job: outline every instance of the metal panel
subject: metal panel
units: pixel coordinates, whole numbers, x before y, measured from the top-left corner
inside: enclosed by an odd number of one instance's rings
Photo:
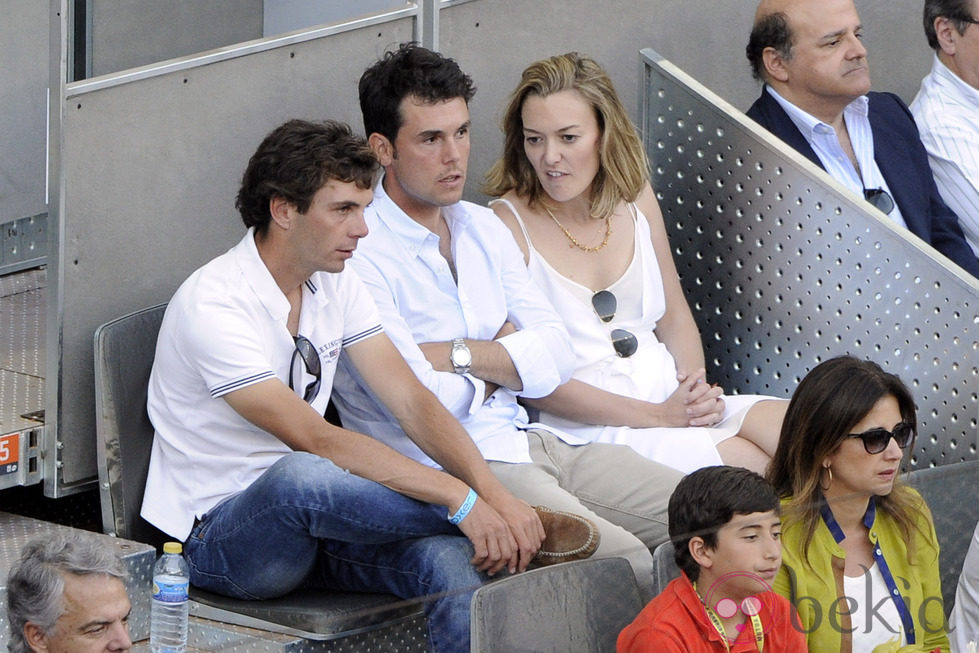
[[[263,36],[272,36],[321,24],[342,22],[366,14],[386,11],[401,8],[407,4],[405,0],[319,0],[264,0],[263,5]]]
[[[4,275],[21,270],[40,265],[45,262],[47,251],[47,217],[46,212],[38,215],[26,217],[4,224],[0,224],[0,275]]]
[[[427,639],[427,628],[425,620],[421,617],[366,633],[329,641],[305,640],[297,637],[203,619],[191,616],[188,635],[188,646],[200,651],[233,651],[237,653],[362,653],[372,651],[389,651],[401,653],[423,653],[428,650]]]
[[[43,419],[44,389],[45,352],[42,346],[45,323],[43,294],[46,283],[45,269],[37,269],[0,277],[0,489],[37,482],[41,479],[40,456],[43,446]]]
[[[45,184],[45,124],[48,78],[48,22],[47,3],[36,0],[4,0],[0,33],[0,102],[3,118],[0,122],[0,223],[42,213],[46,210]]]
[[[805,373],[819,361],[844,353],[872,359],[903,378],[918,401],[919,437],[911,460],[914,468],[976,459],[979,412],[979,283],[912,234],[896,226],[836,182],[831,177],[653,51],[643,49],[645,107],[641,125],[682,282],[701,330],[714,377],[731,390],[788,396]]]
[[[88,0],[91,8],[89,44],[91,52],[91,75],[97,76],[180,57],[262,37],[263,11],[263,0],[169,0],[165,2],[155,2],[144,0]]]

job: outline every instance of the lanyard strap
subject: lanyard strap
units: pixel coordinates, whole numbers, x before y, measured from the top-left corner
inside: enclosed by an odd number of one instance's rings
[[[888,566],[879,543],[872,529],[876,514],[876,506],[875,497],[871,497],[862,524],[871,532],[870,539],[872,546],[873,556],[890,595],[896,607],[904,627],[908,645],[916,644],[916,638],[913,618],[898,588],[894,578]],[[845,540],[845,535],[835,519],[825,499],[820,509],[822,519],[838,544]]]
[[[696,583],[693,583],[694,590],[704,607],[709,620],[720,636],[725,647],[726,651],[730,652],[730,641],[722,622],[720,618],[710,606],[708,606],[697,590]],[[755,641],[759,653],[763,652],[764,644],[764,630],[759,615],[753,610],[747,615],[751,623]]]

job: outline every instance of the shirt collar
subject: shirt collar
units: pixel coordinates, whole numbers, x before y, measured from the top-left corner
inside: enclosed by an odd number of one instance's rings
[[[406,245],[410,246],[410,251],[420,252],[425,241],[430,238],[435,239],[435,235],[425,227],[419,224],[398,206],[387,194],[383,186],[384,176],[383,173],[375,186],[372,204],[375,214],[380,222],[386,226],[394,235]],[[461,201],[440,209],[452,229],[453,237],[460,230],[466,228],[471,222],[471,217]]]
[[[936,53],[933,60],[932,73],[941,86],[947,85],[951,87],[951,90],[959,95],[963,101],[975,105],[979,105],[979,90],[964,81],[954,72],[943,63]]]
[[[827,501],[823,497],[820,508],[820,513],[824,522],[838,544],[846,538],[841,528],[835,519]],[[873,495],[869,500],[867,509],[863,517],[863,525],[870,530],[874,522],[876,514],[876,503],[875,498]]]
[[[835,133],[833,127],[808,113],[780,95],[772,86],[766,85],[766,90],[779,104],[786,112],[795,125],[810,143],[817,134]],[[844,114],[865,117],[869,116],[869,99],[865,94],[855,99],[845,107]]]
[[[252,226],[242,240],[234,249],[236,261],[244,278],[271,317],[276,320],[286,320],[290,310],[289,300],[284,295],[259,254],[255,240],[255,230]],[[305,301],[310,297],[318,306],[329,302],[326,293],[319,292],[320,280],[316,277],[321,273],[315,273],[304,282],[305,289],[303,296]]]
[[[682,591],[677,592],[677,596],[684,607],[693,618],[698,627],[706,638],[713,641],[720,641],[720,635],[711,624],[706,614],[706,610],[702,601],[689,578],[685,572],[681,571],[681,585]]]

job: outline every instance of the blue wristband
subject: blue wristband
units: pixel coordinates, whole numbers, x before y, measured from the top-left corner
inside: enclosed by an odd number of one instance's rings
[[[453,524],[457,525],[468,515],[475,503],[478,497],[477,494],[471,487],[464,501],[455,514],[448,516],[448,520]]]

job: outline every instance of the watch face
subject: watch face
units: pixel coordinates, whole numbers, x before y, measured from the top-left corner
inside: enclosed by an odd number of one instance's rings
[[[466,367],[470,365],[472,361],[472,356],[470,350],[465,346],[455,346],[451,353],[451,359],[454,365],[458,367]]]

